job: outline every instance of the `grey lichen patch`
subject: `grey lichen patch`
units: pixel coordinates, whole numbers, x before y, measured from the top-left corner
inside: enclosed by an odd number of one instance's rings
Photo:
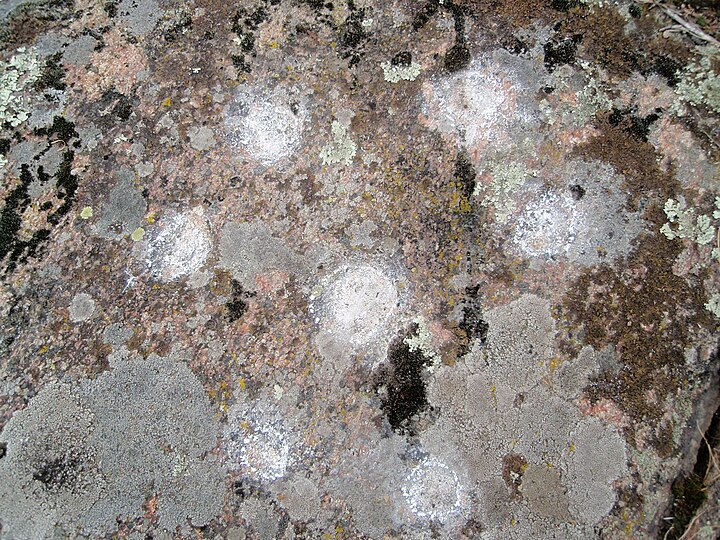
[[[104,238],[117,240],[128,236],[142,224],[146,209],[146,202],[140,191],[136,188],[133,182],[133,174],[125,169],[118,173],[118,181],[111,191],[107,202],[103,206],[100,219],[96,226],[97,234]]]
[[[155,27],[163,15],[163,11],[156,0],[122,0],[118,7],[118,18],[120,23],[129,34],[138,38],[143,37],[150,33]]]
[[[361,223],[354,223],[347,228],[347,233],[350,239],[350,244],[353,248],[364,247],[370,249],[374,246],[375,242],[371,235],[377,230],[377,225],[372,221],[366,220]]]
[[[515,162],[501,162],[493,165],[490,170],[492,177],[492,183],[486,191],[485,197],[481,200],[481,204],[486,207],[493,209],[496,221],[500,223],[505,223],[511,213],[515,210],[516,204],[513,198],[513,193],[519,190],[525,183],[527,179],[537,174],[527,168],[526,164]],[[475,195],[479,194],[482,190],[481,186],[478,184],[475,191]]]
[[[191,147],[199,151],[206,151],[214,147],[217,143],[214,137],[214,133],[210,128],[203,126],[199,127],[195,126],[188,129],[188,135]]]
[[[557,538],[594,537],[588,531],[611,511],[617,497],[611,483],[627,474],[625,442],[615,429],[596,418],[584,417],[572,401],[578,394],[577,388],[598,368],[599,358],[586,358],[592,351],[586,351],[563,389],[554,391],[546,386],[554,354],[555,327],[548,302],[532,295],[525,295],[514,302],[488,311],[485,316],[489,326],[486,345],[476,347],[453,367],[440,366],[431,379],[428,391],[430,404],[440,411],[435,423],[420,435],[420,441],[428,451],[449,463],[466,463],[475,481],[486,486],[486,498],[480,500],[478,512],[487,517],[489,536],[502,535],[507,522],[513,519],[518,523],[513,535],[519,537],[536,537],[536,530],[550,530],[562,523],[563,531]],[[520,498],[511,499],[512,491],[501,494],[492,486],[493,477],[503,483],[503,465],[496,456],[520,456],[515,474]],[[498,517],[498,504],[506,505],[507,518]]]
[[[285,271],[296,273],[305,271],[305,263],[301,256],[295,253],[281,240],[273,236],[269,228],[262,221],[240,223],[232,222],[226,223],[221,232],[219,244],[219,266],[230,271],[246,290],[253,290],[257,288],[256,277],[260,274],[270,271]]]
[[[72,322],[82,322],[91,318],[95,311],[95,302],[89,294],[85,293],[78,293],[73,298],[69,308],[69,315]]]
[[[45,389],[22,411],[13,416],[0,437],[7,445],[7,453],[0,463],[0,518],[3,538],[53,538],[57,527],[67,535],[74,535],[76,531],[93,536],[101,536],[116,529],[116,520],[143,516],[145,500],[157,494],[160,526],[172,531],[178,526],[186,529],[188,519],[195,526],[204,525],[222,510],[224,495],[224,471],[207,453],[215,446],[219,426],[200,383],[183,363],[174,359],[151,355],[146,359],[113,359],[112,370],[91,381],[85,381],[74,387],[57,385]]]
[[[323,165],[342,164],[346,166],[350,166],[355,156],[357,149],[357,145],[351,138],[348,126],[336,120],[331,124],[332,141],[321,149],[320,155]]]
[[[660,230],[668,239],[672,240],[678,238],[683,239],[688,238],[700,245],[707,245],[715,239],[715,229],[710,216],[704,214],[700,214],[693,208],[688,206],[684,197],[680,195],[677,200],[672,199],[668,199],[663,207],[668,220],[668,222],[662,226]],[[716,210],[713,215],[713,218],[720,218],[720,197],[716,201]]]
[[[569,503],[567,494],[558,471],[546,465],[538,465],[530,464],[522,470],[522,482],[520,486],[520,491],[532,510],[540,515],[568,522],[572,519],[568,509]]]

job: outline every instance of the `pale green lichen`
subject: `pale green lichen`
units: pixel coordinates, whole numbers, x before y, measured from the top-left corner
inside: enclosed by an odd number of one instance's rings
[[[434,348],[432,343],[433,337],[427,325],[425,318],[421,314],[413,319],[413,323],[415,323],[417,327],[415,334],[404,339],[404,342],[408,347],[411,352],[420,351],[425,358],[429,359],[432,363],[429,368],[431,372],[439,365],[441,360],[440,356]]]
[[[29,118],[28,104],[23,94],[24,89],[38,79],[41,73],[41,67],[39,59],[34,50],[27,50],[23,48],[19,48],[14,56],[7,62],[0,62],[0,125],[7,123],[14,128],[19,126]]]
[[[350,136],[347,127],[337,121],[333,121],[331,129],[333,140],[321,150],[320,155],[323,165],[342,163],[347,166],[350,166],[357,150],[357,146]]]
[[[86,220],[92,217],[93,215],[93,211],[92,207],[88,206],[86,206],[81,210],[80,215],[81,219]]]
[[[716,232],[715,227],[712,225],[710,217],[702,214],[697,216],[694,208],[688,207],[686,201],[683,196],[679,196],[678,200],[668,199],[664,206],[664,211],[669,221],[663,225],[660,230],[668,239],[672,240],[677,238],[684,239],[690,239],[700,245],[706,245],[714,240]]]
[[[145,232],[143,228],[142,227],[138,227],[132,232],[130,236],[133,241],[137,242],[143,239]]]
[[[419,76],[421,69],[420,64],[413,62],[409,65],[394,65],[390,62],[382,62],[381,66],[383,70],[385,81],[395,84],[402,80],[409,81],[414,81]]]
[[[689,64],[680,74],[680,80],[676,86],[675,92],[681,101],[696,106],[703,105],[720,114],[720,77],[713,67],[713,63],[719,60],[720,51],[717,47],[709,46],[696,48],[700,54],[700,61]],[[678,114],[682,113],[681,107],[676,105],[672,110]]]
[[[526,181],[530,176],[534,176],[535,172],[528,169],[523,163],[513,162],[509,163],[497,163],[491,167],[491,172],[493,179],[492,183],[486,195],[481,201],[482,206],[493,208],[495,211],[495,218],[500,223],[506,222],[509,216],[515,209],[515,203],[511,196],[512,193],[522,187]],[[477,195],[482,187],[476,185],[475,195]]]
[[[712,313],[718,318],[720,318],[720,293],[713,293],[705,305],[706,309]]]

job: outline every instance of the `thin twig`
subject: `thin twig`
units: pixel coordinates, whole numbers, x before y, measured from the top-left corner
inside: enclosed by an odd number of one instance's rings
[[[720,41],[719,41],[705,32],[693,23],[687,21],[680,16],[680,14],[663,4],[655,0],[641,0],[641,2],[661,9],[667,16],[675,21],[689,33],[699,39],[703,40],[716,46],[716,47],[720,47]]]

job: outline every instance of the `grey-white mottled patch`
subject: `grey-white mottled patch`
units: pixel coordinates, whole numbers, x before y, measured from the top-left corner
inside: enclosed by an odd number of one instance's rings
[[[439,413],[433,425],[419,436],[420,443],[430,454],[447,463],[465,463],[474,482],[485,485],[485,496],[478,495],[478,513],[487,524],[489,537],[528,538],[551,538],[543,532],[563,525],[557,532],[557,538],[595,537],[591,528],[613,508],[616,498],[612,483],[627,473],[624,441],[614,428],[595,418],[583,417],[573,401],[579,392],[578,386],[607,360],[586,358],[592,351],[584,350],[579,361],[572,362],[573,371],[559,377],[556,390],[546,387],[552,375],[550,362],[554,355],[555,327],[548,302],[533,295],[526,295],[513,302],[490,310],[484,315],[489,327],[486,344],[476,347],[453,367],[440,366],[430,379],[427,398]],[[524,502],[513,501],[492,487],[494,478],[502,482],[502,457],[510,454],[522,455],[532,471],[522,487],[526,490]],[[518,523],[511,534],[504,528],[512,518]],[[555,472],[548,475],[536,467],[552,467]],[[551,491],[555,496],[554,502],[545,497]]]
[[[231,271],[233,275],[242,285],[247,290],[256,290],[256,276],[262,273],[270,271],[287,271],[292,273],[303,272],[305,264],[301,257],[293,252],[283,241],[273,236],[267,225],[260,221],[242,223],[230,222],[225,224],[221,232],[219,244],[219,266]]]
[[[520,252],[535,259],[544,260],[565,257],[574,262],[586,265],[598,264],[604,260],[626,255],[630,251],[632,241],[645,227],[639,213],[625,209],[627,194],[620,189],[622,179],[608,166],[598,162],[570,162],[561,174],[568,184],[561,189],[537,188],[532,197],[514,221],[513,243]]]
[[[120,239],[132,233],[136,228],[142,224],[146,209],[146,202],[140,191],[136,188],[133,182],[133,172],[122,170],[117,174],[118,180],[109,195],[109,199],[103,206],[100,220],[96,226],[97,235],[107,239]]]
[[[299,147],[302,140],[302,134],[308,119],[308,113],[304,104],[304,100],[280,89],[273,91],[256,87],[240,87],[236,93],[232,102],[225,107],[223,112],[226,135],[231,146],[245,151],[265,166],[270,166],[282,160],[290,158]]]
[[[196,207],[187,212],[170,216],[161,223],[158,229],[150,236],[145,255],[146,264],[155,278],[165,281],[171,281],[186,276],[191,276],[202,268],[212,249],[212,240],[209,226],[201,207]]]
[[[347,228],[347,233],[350,239],[350,245],[353,247],[358,247],[363,246],[371,250],[376,241],[371,236],[377,229],[376,224],[370,220],[366,220],[361,223],[354,223]]]
[[[95,311],[95,302],[89,294],[85,293],[78,293],[73,298],[69,307],[70,320],[73,322],[82,322],[91,318]]]
[[[465,499],[464,488],[457,474],[444,462],[434,457],[429,457],[420,462],[407,476],[402,488],[403,494],[410,509],[419,518],[442,523],[461,511]]]
[[[214,137],[214,133],[210,128],[203,126],[193,126],[188,131],[188,139],[189,137],[191,147],[199,151],[205,151],[214,147],[217,143]]]

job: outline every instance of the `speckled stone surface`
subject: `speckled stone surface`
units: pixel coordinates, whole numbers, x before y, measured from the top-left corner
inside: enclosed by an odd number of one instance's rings
[[[2,0],[0,6],[0,539],[527,539],[716,538],[720,532],[718,325],[720,321],[720,85],[716,11],[630,1],[338,0],[121,0]],[[672,12],[706,34],[668,29]]]

